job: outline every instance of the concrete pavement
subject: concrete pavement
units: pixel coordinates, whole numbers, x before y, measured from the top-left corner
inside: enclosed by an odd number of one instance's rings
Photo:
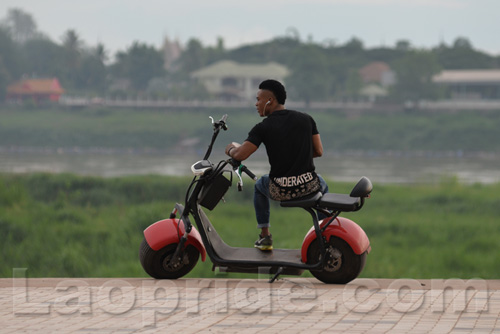
[[[25,271],[14,272],[14,278],[0,279],[0,333],[228,333],[353,333],[500,333],[500,280],[480,280],[439,279],[429,280],[403,279],[358,279],[346,285],[326,285],[312,278],[284,278],[270,284],[264,279],[200,279],[156,280],[144,278],[26,278]]]

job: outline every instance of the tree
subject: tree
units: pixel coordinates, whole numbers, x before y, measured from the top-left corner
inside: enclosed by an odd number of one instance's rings
[[[108,53],[103,43],[98,43],[93,52],[94,56],[98,59],[104,64],[108,59]]]
[[[224,58],[225,52],[224,40],[221,36],[217,38],[217,43],[215,47],[209,47],[204,53],[204,62],[208,64]]]
[[[181,69],[186,75],[206,65],[205,52],[202,43],[197,39],[193,38],[188,41],[186,48],[182,54],[181,59]]]
[[[439,72],[440,68],[435,55],[431,52],[424,50],[415,50],[407,53],[400,59],[395,62],[393,66],[397,76],[397,83],[394,87],[392,93],[393,97],[401,101],[411,100],[416,101],[423,98],[434,98],[438,90],[432,80],[433,76]]]
[[[64,78],[66,74],[65,66],[61,66],[65,60],[65,55],[63,47],[46,38],[35,38],[24,43],[21,49],[23,56],[23,69],[25,73],[39,77],[51,77]]]
[[[469,50],[473,49],[471,42],[466,38],[464,37],[457,37],[454,42],[453,44],[453,48],[458,49],[469,49]]]
[[[358,38],[354,37],[346,43],[343,47],[344,50],[349,53],[359,53],[363,51],[364,50],[364,46],[362,41]]]
[[[100,57],[100,56],[92,52],[88,52],[82,57],[81,64],[79,68],[76,82],[77,88],[84,89],[88,91],[103,92],[105,88],[106,78],[107,72],[106,67]]]
[[[292,74],[286,79],[288,88],[292,92],[294,97],[302,99],[308,104],[314,99],[326,99],[329,89],[327,84],[328,80],[328,69],[326,57],[321,51],[319,47],[311,44],[307,44],[298,48],[294,54],[291,66],[292,70]]]
[[[363,82],[358,70],[356,69],[351,69],[349,72],[345,85],[345,96],[351,99],[355,99],[359,97],[360,93],[361,90],[363,86]]]
[[[12,32],[13,38],[17,43],[23,43],[32,38],[36,36],[37,30],[36,22],[31,15],[18,8],[8,9],[7,20],[7,24]]]
[[[126,53],[121,52],[117,54],[117,60],[114,69],[115,76],[122,77],[129,79],[135,89],[143,91],[148,87],[148,83],[152,78],[164,76],[165,72],[163,65],[164,61],[161,52],[157,50],[152,46],[140,43],[136,41],[127,51]]]
[[[7,68],[3,62],[1,55],[0,56],[0,101],[4,101],[6,92],[10,79],[10,74],[7,69]]]
[[[62,38],[64,48],[66,52],[67,56],[67,61],[68,65],[72,68],[77,68],[79,60],[83,47],[83,43],[75,30],[70,29],[65,32]]]
[[[410,41],[406,40],[398,40],[396,43],[396,50],[403,51],[409,51],[411,49],[411,45]]]
[[[285,33],[287,37],[299,43],[300,43],[300,34],[297,28],[293,27],[288,27]]]
[[[88,90],[102,93],[105,89],[107,70],[104,62],[107,60],[107,53],[103,44],[99,43],[96,47],[84,52],[81,59],[81,65],[79,66],[77,82],[78,88],[82,88]]]
[[[17,79],[20,77],[22,69],[21,58],[17,45],[14,43],[8,30],[0,27],[0,101],[4,100],[5,95],[7,87],[12,81]]]
[[[475,50],[469,40],[464,37],[458,37],[453,43],[452,47],[448,47],[444,44],[433,50],[436,55],[439,62],[444,69],[479,69],[494,68],[496,64],[495,58],[482,52]]]
[[[77,82],[79,74],[81,63],[81,55],[83,48],[83,42],[80,38],[75,30],[69,28],[64,34],[62,38],[64,53],[65,63],[65,69],[66,77],[69,82],[71,86],[75,87],[79,86]]]

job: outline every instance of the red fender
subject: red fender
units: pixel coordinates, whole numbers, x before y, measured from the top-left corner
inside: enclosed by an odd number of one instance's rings
[[[179,224],[179,219],[164,219],[153,224],[144,230],[144,235],[148,244],[153,250],[157,251],[169,244],[177,244],[185,231],[184,224]],[[202,261],[205,261],[206,257],[206,250],[202,242],[199,232],[193,227],[184,246],[192,245],[197,248],[201,255]]]
[[[333,235],[347,242],[353,250],[355,254],[359,255],[365,252],[365,251],[369,253],[371,249],[369,240],[366,234],[361,227],[351,220],[343,217],[337,217],[326,229],[323,234],[328,242]],[[303,242],[301,252],[302,262],[307,263],[307,251],[312,241],[316,239],[316,233],[313,226],[306,235]],[[328,220],[327,218],[321,222],[320,227],[324,226]]]

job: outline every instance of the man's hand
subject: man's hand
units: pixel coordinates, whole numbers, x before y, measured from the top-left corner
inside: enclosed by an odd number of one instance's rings
[[[225,154],[231,157],[231,151],[234,151],[234,149],[239,147],[242,145],[236,142],[232,142],[232,143],[227,145],[225,150]]]
[[[258,149],[258,147],[252,143],[248,141],[244,141],[241,145],[239,143],[233,142],[230,144],[226,146],[225,153],[232,158],[238,161],[243,161],[245,160]]]

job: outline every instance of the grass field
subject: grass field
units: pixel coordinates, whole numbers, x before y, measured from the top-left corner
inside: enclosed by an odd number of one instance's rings
[[[2,250],[0,277],[11,277],[13,268],[28,268],[29,277],[146,277],[137,258],[143,229],[152,223],[167,216],[175,202],[182,202],[189,179],[157,176],[124,177],[108,179],[61,174],[43,174],[21,175],[0,175],[0,246]],[[343,215],[356,221],[368,234],[373,248],[361,277],[380,278],[498,278],[500,258],[500,184],[488,185],[462,185],[452,177],[434,185],[376,185],[371,197],[361,211]],[[248,179],[244,192],[238,193],[234,186],[229,190],[226,201],[207,214],[220,234],[234,246],[252,246],[257,236],[251,198],[253,190]],[[275,248],[298,248],[311,223],[307,213],[295,208],[286,209],[273,205],[271,217]],[[198,264],[189,277],[214,277],[209,260]],[[348,192],[353,184],[329,182],[331,191]]]

